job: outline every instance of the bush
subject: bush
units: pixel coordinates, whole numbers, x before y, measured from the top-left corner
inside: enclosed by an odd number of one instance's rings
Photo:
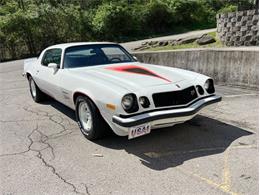
[[[220,13],[226,13],[233,12],[237,11],[238,7],[234,5],[226,5],[226,6],[222,8],[217,12]]]
[[[124,4],[114,3],[106,3],[100,6],[99,6],[96,12],[92,23],[94,30],[98,36],[97,38],[101,40],[115,40],[120,41],[132,36],[137,33],[136,32],[136,21],[135,21],[130,9]]]
[[[4,53],[8,53],[5,58],[19,58],[23,56],[35,56],[43,49],[51,45],[64,42],[79,41],[83,40],[87,41],[91,39],[92,32],[89,21],[86,16],[86,14],[81,11],[79,6],[72,5],[72,4],[62,7],[54,7],[47,4],[38,4],[40,5],[29,4],[26,9],[20,8],[14,3],[4,7],[5,9],[0,9],[0,13],[4,13],[6,9],[10,10],[14,10],[12,14],[6,14],[0,15],[0,39],[6,50]]]
[[[168,0],[167,3],[171,10],[173,10],[176,25],[184,26],[188,28],[191,28],[195,26],[211,27],[215,25],[215,13],[213,9],[208,5],[206,0],[190,0],[186,1],[182,0]]]
[[[200,29],[212,27],[216,25],[215,18],[216,12],[230,12],[243,9],[249,9],[256,8],[258,4],[251,0],[126,0],[87,0],[83,1],[67,0],[44,0],[39,1],[25,0],[0,0],[0,58],[10,58],[15,59],[24,56],[33,56],[47,46],[63,42],[99,40],[124,41],[139,39],[150,36],[159,35],[163,33],[175,33],[195,29]]]
[[[148,5],[145,16],[144,20],[145,22],[145,26],[152,32],[157,33],[161,33],[169,31],[172,31],[172,29],[174,22],[174,17],[173,12],[169,9],[167,5],[159,1],[154,1]]]
[[[144,4],[131,4],[130,9],[130,13],[131,11],[132,18],[135,22],[133,27],[135,28],[134,33],[133,35],[137,37],[142,37],[147,36],[151,34],[150,30],[147,30],[146,26],[144,25],[146,24],[145,19],[147,18],[145,18],[147,11],[147,6]]]

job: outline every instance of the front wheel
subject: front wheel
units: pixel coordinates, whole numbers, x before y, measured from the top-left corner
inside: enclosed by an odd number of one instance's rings
[[[82,133],[86,138],[90,140],[94,140],[104,136],[106,131],[107,131],[108,127],[106,123],[99,112],[99,111],[92,101],[86,97],[82,96],[78,96],[76,100],[76,119],[80,129]]]
[[[44,101],[45,95],[41,90],[40,90],[31,76],[30,76],[28,80],[29,82],[30,92],[32,97],[34,101],[38,103],[42,101],[43,99]]]

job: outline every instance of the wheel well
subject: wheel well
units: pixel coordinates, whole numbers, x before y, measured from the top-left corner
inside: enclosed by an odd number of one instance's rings
[[[95,104],[94,102],[90,97],[83,93],[79,92],[75,92],[73,95],[73,101],[75,105],[76,101],[76,100],[78,96],[84,96],[88,98],[90,100]]]
[[[81,92],[75,92],[73,96],[73,101],[75,106],[77,97],[81,96],[85,96],[86,97],[92,102],[99,112],[100,112],[99,109],[93,100],[87,95]]]
[[[32,77],[30,73],[26,73],[26,77],[29,81],[29,77]]]
[[[102,115],[99,109],[93,100],[87,95],[81,92],[75,92],[73,95],[73,101],[75,106],[77,105],[75,105],[77,97],[81,96],[85,96],[86,97],[93,103],[96,108],[98,112],[98,113],[105,123],[110,127],[109,123],[108,123]]]

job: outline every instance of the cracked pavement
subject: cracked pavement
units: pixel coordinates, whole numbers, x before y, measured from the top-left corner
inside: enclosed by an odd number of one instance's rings
[[[120,137],[112,135],[94,142],[88,141],[81,134],[75,121],[74,111],[51,99],[40,104],[34,103],[30,96],[27,81],[21,76],[23,60],[0,63],[0,170],[0,192],[5,195],[64,194],[188,194],[258,194],[258,91],[221,86],[217,86],[217,92],[223,95],[223,101],[215,107],[211,107],[190,121],[170,128],[155,130],[150,134],[130,141],[125,137]]]

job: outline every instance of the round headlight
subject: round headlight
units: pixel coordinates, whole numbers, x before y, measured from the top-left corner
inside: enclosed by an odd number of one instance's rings
[[[204,85],[205,90],[210,94],[214,93],[215,91],[213,79],[210,79],[206,80],[206,81]]]
[[[133,94],[125,94],[127,95],[123,96],[121,103],[123,108],[125,111],[131,113],[129,112],[134,112],[138,110],[138,106],[137,102],[136,98],[137,99],[135,95]]]
[[[204,92],[203,88],[199,85],[196,86],[196,87],[199,94],[202,95],[204,94]]]
[[[204,87],[207,91],[209,89],[210,85],[209,79],[207,80],[206,81],[204,85]]]
[[[148,108],[150,106],[150,102],[148,98],[144,96],[143,96],[139,98],[139,101],[143,108]]]
[[[122,99],[122,104],[123,108],[127,110],[132,107],[134,99],[132,95],[128,94],[129,95],[125,95]]]

